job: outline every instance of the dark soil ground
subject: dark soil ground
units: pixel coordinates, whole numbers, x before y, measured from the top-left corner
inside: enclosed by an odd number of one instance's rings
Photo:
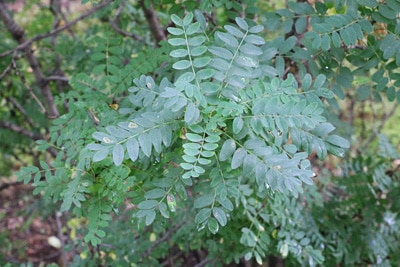
[[[60,251],[50,245],[48,241],[49,237],[57,235],[56,221],[53,215],[44,217],[41,213],[38,200],[32,197],[32,189],[30,185],[24,185],[20,183],[10,182],[6,179],[0,179],[0,263],[5,262],[19,264],[26,262],[32,262],[35,266],[50,263],[56,263],[59,261]]]

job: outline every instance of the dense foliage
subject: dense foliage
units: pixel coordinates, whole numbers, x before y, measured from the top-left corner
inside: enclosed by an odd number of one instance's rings
[[[74,256],[68,266],[95,266],[101,264],[117,266],[156,266],[175,261],[175,266],[193,264],[178,253],[198,252],[198,262],[212,266],[250,261],[262,264],[272,255],[285,259],[285,266],[366,266],[391,266],[399,264],[399,175],[398,150],[381,131],[400,101],[400,22],[399,17],[400,1],[359,1],[289,2],[282,8],[268,5],[261,1],[158,1],[92,1],[96,14],[83,24],[56,30],[68,23],[54,5],[38,12],[37,23],[24,23],[26,34],[16,33],[9,25],[15,22],[10,14],[2,14],[4,29],[0,34],[6,42],[0,65],[4,70],[1,75],[3,106],[0,111],[2,157],[10,162],[27,160],[30,164],[22,167],[17,174],[21,181],[32,184],[49,209],[64,214],[68,227],[62,249]],[[47,36],[30,41],[24,35],[50,32]],[[357,121],[368,112],[376,121]],[[382,106],[394,106],[393,110],[374,113]],[[0,0],[2,12],[6,12],[6,3]],[[59,21],[52,29],[48,20]]]

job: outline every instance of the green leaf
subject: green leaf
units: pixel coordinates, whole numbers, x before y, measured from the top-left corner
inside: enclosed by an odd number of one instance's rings
[[[236,144],[234,140],[232,139],[227,139],[222,146],[221,151],[220,149],[219,160],[221,161],[225,161],[231,157],[234,152],[236,148]]]
[[[126,146],[129,158],[134,162],[135,161],[136,161],[139,155],[139,144],[136,139],[132,138],[131,138],[126,142]]]
[[[216,35],[220,40],[221,40],[227,45],[231,47],[235,48],[239,46],[239,44],[235,37],[228,33],[217,32]]]
[[[231,168],[234,169],[235,169],[241,166],[245,157],[246,157],[247,153],[245,149],[241,148],[239,148],[234,152],[231,164]]]
[[[259,56],[263,54],[263,53],[262,49],[254,45],[250,44],[245,44],[240,47],[240,51],[245,54],[251,56]]]
[[[203,158],[199,158],[198,161],[199,164],[206,165],[210,164],[212,161],[208,159]]]
[[[213,46],[209,48],[209,51],[213,54],[217,56],[226,60],[231,60],[233,57],[233,55],[228,49],[220,47],[215,47]]]
[[[304,30],[305,32],[308,22],[306,17],[300,17],[296,20],[295,24],[295,28],[296,32],[300,34],[303,33]]]
[[[206,150],[210,150],[212,151],[217,149],[218,148],[218,144],[212,143],[206,143],[203,145],[203,149]]]
[[[166,205],[163,201],[162,203],[160,203],[158,208],[159,208],[160,213],[163,217],[169,219],[167,218],[171,218],[170,217],[168,209],[167,204]]]
[[[200,115],[200,112],[193,102],[190,102],[186,107],[184,119],[186,124],[190,125],[196,122]],[[189,133],[189,136],[195,135]],[[187,135],[188,139],[192,141],[188,136],[188,133]]]
[[[141,134],[138,139],[140,147],[141,147],[143,153],[148,157],[152,156],[151,155],[152,147],[152,140],[150,139],[148,134]]]
[[[193,168],[193,171],[198,174],[202,174],[205,173],[205,169],[204,168],[197,165],[196,164]]]
[[[183,158],[185,162],[190,163],[195,163],[197,161],[197,157],[189,155],[183,155],[182,158]]]
[[[325,122],[327,123],[322,123],[316,126],[315,130],[314,131],[316,135],[322,138],[326,136],[330,133],[335,130],[335,128],[331,123]]]
[[[155,219],[156,215],[156,212],[153,210],[149,210],[146,216],[145,222],[146,226],[148,226],[152,224]]]
[[[323,51],[327,51],[331,48],[330,47],[331,40],[328,34],[326,34],[322,36],[321,43],[321,48]]]
[[[171,17],[172,22],[176,25],[179,26],[183,27],[181,26],[183,26],[183,22],[182,21],[176,14],[172,14]]]
[[[197,72],[196,75],[197,79],[201,80],[205,80],[209,79],[214,76],[215,72],[213,69],[207,68],[208,69],[203,69]]]
[[[193,60],[193,66],[197,68],[201,68],[206,66],[207,65],[208,65],[211,60],[211,58],[209,57],[199,57],[201,58],[197,58]]]
[[[201,28],[203,31],[206,30],[207,24],[206,20],[203,14],[200,10],[196,9],[194,12],[194,15],[196,19],[200,24]]]
[[[105,147],[101,149],[96,152],[93,156],[93,162],[97,162],[101,161],[107,157],[110,151],[109,147]]]
[[[179,61],[175,63],[174,63],[172,67],[175,69],[179,70],[183,70],[188,68],[192,65],[191,64],[189,60],[181,60]]]
[[[208,47],[206,46],[200,46],[196,47],[195,46],[192,50],[191,48],[190,54],[191,52],[191,56],[196,57],[204,54],[208,49]]]
[[[113,159],[114,163],[116,166],[120,166],[121,165],[123,160],[124,160],[124,149],[122,145],[118,143],[114,146],[113,151]]]
[[[167,201],[168,207],[171,212],[175,212],[176,210],[176,200],[174,195],[170,194],[168,194],[167,197]]]
[[[255,45],[259,45],[258,46],[265,44],[265,40],[261,37],[257,35],[252,34],[245,36],[245,41],[248,43]]]
[[[203,141],[203,137],[198,134],[191,133],[187,133],[186,136],[189,141],[195,142],[199,142]],[[187,147],[188,146],[184,147],[187,148]]]
[[[188,55],[188,51],[185,49],[178,49],[174,50],[170,52],[170,56],[176,58],[182,57],[186,57]]]
[[[341,40],[339,34],[335,31],[336,32],[332,32],[332,36],[331,36],[333,44],[336,47],[340,47],[341,45]]]
[[[192,12],[190,12],[184,17],[183,22],[183,26],[187,26],[193,21],[193,17],[194,17]]]
[[[319,74],[316,78],[314,82],[313,88],[317,89],[322,87],[325,83],[326,80],[326,76],[322,74]]]
[[[194,166],[193,164],[187,163],[180,163],[180,166],[185,170],[192,170]]]
[[[263,31],[264,30],[264,26],[260,25],[255,25],[257,26],[252,26],[249,30],[250,33],[259,33]]]
[[[215,143],[219,141],[220,140],[220,136],[218,135],[210,135],[206,137],[205,140],[206,142],[211,143]]]
[[[173,46],[179,46],[186,45],[186,39],[182,38],[170,38],[169,40],[168,38],[168,43],[172,45]]]
[[[352,39],[347,30],[348,29],[343,29],[339,31],[340,33],[340,35],[345,45],[348,46],[352,45]]]
[[[182,29],[173,27],[168,27],[167,30],[170,34],[177,36],[185,34],[184,33],[184,31]]]
[[[249,27],[246,21],[243,19],[239,17],[236,17],[235,20],[237,24],[242,30],[247,31]]]
[[[187,196],[187,192],[182,182],[177,182],[175,185],[175,189],[178,194],[182,200],[186,200],[188,195]]]
[[[379,5],[379,13],[384,17],[388,19],[395,19],[398,14],[398,10],[396,11],[390,8],[389,6],[385,5]]]
[[[162,189],[158,188],[154,188],[156,189],[153,189],[145,193],[145,197],[149,199],[155,199],[160,198],[166,195],[166,191]]]
[[[312,43],[312,48],[316,50],[318,50],[320,47],[322,42],[321,37],[320,35],[316,35]]]
[[[243,38],[244,36],[243,32],[238,29],[237,28],[230,25],[225,25],[224,27],[227,32],[238,38]]]
[[[339,136],[335,135],[332,135],[325,139],[326,141],[327,142],[338,147],[345,148],[349,148],[350,146],[350,145],[349,141]]]
[[[146,200],[144,201],[139,203],[138,206],[139,209],[150,210],[154,208],[158,205],[159,202],[155,200]]]
[[[188,43],[190,46],[195,47],[202,45],[206,40],[206,37],[202,35],[198,36],[197,36],[190,38],[189,37]]]
[[[242,130],[244,126],[244,122],[242,118],[243,117],[236,117],[233,121],[233,125],[232,123],[233,128],[233,132],[236,134],[237,134]]]
[[[227,217],[225,213],[221,208],[215,207],[214,207],[212,211],[213,213],[214,218],[216,219],[221,226],[225,226],[227,223]]]
[[[188,35],[192,35],[197,32],[198,32],[200,28],[200,24],[199,22],[195,22],[195,23],[189,25],[189,26],[186,30],[186,34]]]
[[[198,197],[194,202],[194,207],[197,208],[203,208],[210,205],[214,202],[214,199],[213,195],[209,194],[205,194],[205,195]]]
[[[195,217],[195,221],[198,225],[199,224],[209,219],[211,215],[211,209],[209,208],[204,208],[200,210],[199,211],[196,215]]]
[[[394,86],[390,86],[387,91],[386,94],[387,97],[389,101],[394,101],[396,98],[396,91]]]
[[[219,225],[216,219],[214,218],[209,218],[208,223],[207,221],[208,229],[209,229],[211,233],[216,234],[219,230]]]

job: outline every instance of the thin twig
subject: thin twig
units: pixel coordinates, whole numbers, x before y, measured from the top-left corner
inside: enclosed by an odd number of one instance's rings
[[[5,99],[11,103],[23,116],[26,122],[33,128],[34,128],[34,123],[31,118],[26,111],[22,106],[21,104],[17,102],[14,98],[10,96],[11,97],[5,97]]]
[[[30,47],[26,46],[24,49],[25,54],[24,55],[28,62],[34,76],[37,84],[44,99],[47,109],[47,116],[50,118],[57,118],[59,115],[58,109],[54,101],[54,97],[52,92],[46,81],[38,60],[33,53]],[[21,44],[22,44],[26,41],[24,29],[20,27],[9,13],[3,0],[0,0],[0,19],[4,24],[5,27],[12,36],[14,40]],[[18,50],[13,50],[13,66],[17,71],[15,60]],[[31,96],[39,103],[38,99],[35,99],[34,95]],[[19,75],[21,79],[24,78],[23,75]],[[26,86],[27,83],[23,81]]]
[[[164,236],[156,241],[147,249],[145,253],[143,253],[141,257],[143,258],[147,258],[155,248],[163,242],[165,241],[175,232],[186,223],[184,222],[183,222],[179,224],[173,227],[173,228],[166,232]]]
[[[11,130],[12,131],[21,134],[30,138],[34,140],[37,140],[42,139],[42,136],[26,129],[16,124],[10,122],[4,121],[0,121],[0,127]]]
[[[4,52],[0,54],[0,57],[4,57],[9,55],[13,53],[15,51],[19,51],[23,50],[31,45],[33,42],[50,37],[69,28],[78,22],[82,20],[96,12],[98,10],[106,6],[114,1],[115,0],[107,0],[95,6],[94,7],[84,14],[56,29],[54,29],[47,33],[41,34],[38,35],[28,40],[27,40],[20,44],[15,48],[11,50]],[[3,9],[3,7],[0,8],[1,9]]]
[[[143,39],[143,38],[133,33],[130,33],[118,27],[119,17],[124,9],[125,8],[126,0],[122,0],[117,10],[115,15],[112,20],[109,21],[110,26],[117,32],[122,35],[128,37],[132,38],[141,42],[145,41]]]
[[[10,62],[10,63],[6,68],[0,75],[0,81],[6,74],[7,76],[7,74],[12,68],[12,62]]]
[[[17,186],[23,183],[20,181],[14,181],[16,182],[5,183],[1,184],[0,187],[0,191],[7,189],[8,187]]]
[[[12,66],[15,71],[16,75],[19,77],[21,81],[28,91],[31,96],[39,106],[41,110],[42,113],[46,113],[46,109],[44,105],[41,102],[35,94],[32,88],[27,82],[24,75],[20,72],[18,67],[17,66],[16,62],[13,57],[12,64]]]
[[[56,81],[69,82],[70,79],[69,78],[64,76],[60,76],[52,75],[53,76],[49,76],[45,79],[48,81]]]
[[[210,263],[215,261],[211,259],[204,259],[204,260],[197,264],[192,267],[200,267],[205,266],[205,265]]]
[[[155,40],[157,45],[162,41],[167,39],[166,35],[161,25],[155,10],[151,2],[149,7],[147,7],[144,1],[145,0],[140,0],[139,3],[142,9],[149,26],[151,32]]]
[[[367,147],[382,129],[386,123],[388,119],[392,117],[396,110],[399,106],[399,102],[396,102],[396,103],[389,112],[389,113],[384,114],[382,119],[379,120],[380,122],[376,129],[377,130],[372,131],[371,135],[369,135],[369,137],[364,143],[361,147],[363,147],[364,148],[360,148],[359,151],[363,151],[365,147]]]
[[[59,239],[61,243],[61,247],[59,250],[61,254],[61,256],[62,266],[65,267],[67,266],[67,259],[66,254],[64,250],[65,243],[63,237],[62,228],[62,224],[60,218],[62,215],[62,213],[58,211],[55,212],[55,217],[57,229],[57,234]]]

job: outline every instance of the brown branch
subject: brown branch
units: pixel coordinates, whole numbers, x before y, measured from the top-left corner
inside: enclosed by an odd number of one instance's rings
[[[142,42],[144,41],[143,38],[133,33],[130,33],[121,29],[118,25],[119,19],[119,17],[125,7],[126,1],[127,0],[122,0],[121,3],[118,8],[115,15],[112,20],[109,21],[110,26],[118,33],[124,36],[132,38],[138,41]]]
[[[37,104],[38,104],[40,108],[42,113],[46,113],[46,109],[42,102],[41,102],[35,94],[31,86],[27,83],[24,75],[20,72],[14,59],[13,58],[12,64],[17,76],[19,76],[21,81]]]
[[[49,33],[40,34],[32,38],[21,43],[15,48],[11,50],[4,52],[0,54],[0,57],[4,57],[9,55],[13,53],[15,50],[19,51],[23,50],[32,44],[33,42],[50,37],[69,28],[78,22],[82,20],[96,12],[98,10],[106,6],[115,0],[106,0],[101,3],[95,6],[84,14],[56,29],[54,29],[48,32]],[[7,13],[3,1],[5,0],[0,0],[0,12],[2,12]],[[1,18],[3,16],[1,15],[0,15]],[[9,16],[8,13],[7,16]]]
[[[141,257],[143,258],[147,258],[155,248],[163,242],[165,241],[175,232],[186,223],[184,222],[183,222],[179,224],[174,226],[173,228],[166,232],[164,236],[156,241],[149,247],[145,253],[143,253]]]
[[[45,79],[48,81],[56,81],[69,82],[70,79],[67,77],[63,76],[59,76],[53,75],[54,76],[49,76]]]
[[[67,265],[67,257],[66,253],[64,249],[65,247],[65,243],[63,238],[62,223],[60,218],[62,215],[62,213],[58,211],[56,211],[55,214],[55,218],[57,229],[57,236],[61,243],[61,247],[59,251],[60,251],[61,255],[60,254],[61,262],[61,266],[66,267]]]
[[[15,182],[4,183],[0,185],[0,191],[7,189],[8,187],[17,186],[22,184],[23,183],[19,181],[15,181]]]
[[[161,25],[157,15],[151,2],[149,7],[146,7],[146,5],[144,2],[144,0],[140,0],[139,3],[143,11],[151,32],[157,44],[162,41],[167,39],[166,35]]]
[[[59,113],[57,107],[54,102],[54,98],[50,88],[47,83],[44,75],[40,67],[39,63],[37,59],[33,54],[29,46],[24,47],[25,56],[31,68],[36,81],[40,89],[41,93],[44,98],[46,104],[47,110],[47,115],[51,118],[55,118],[59,116]],[[10,15],[3,0],[0,0],[0,20],[2,20],[6,28],[17,42],[21,44],[25,43],[25,34],[23,29],[19,27]],[[12,67],[16,68],[15,59]],[[16,55],[14,52],[14,59]],[[20,76],[21,78],[24,76]]]
[[[34,140],[37,140],[42,139],[42,136],[33,132],[30,131],[18,125],[14,124],[10,122],[4,121],[0,121],[0,127],[3,128],[8,129],[14,132],[21,134],[30,138]]]
[[[12,63],[10,63],[6,68],[0,75],[0,79],[1,81],[3,77],[8,74],[8,73],[11,69],[12,67]]]
[[[196,267],[201,267],[206,265],[210,263],[215,261],[216,260],[209,259],[205,259],[203,260],[199,263],[193,266]]]
[[[17,100],[10,96],[11,97],[5,97],[6,101],[10,102],[23,116],[26,122],[32,127],[34,127],[34,123],[27,113],[23,106],[17,101]]]
[[[383,115],[383,116],[384,117],[379,120],[380,121],[379,125],[375,128],[369,136],[367,140],[362,144],[361,148],[360,148],[357,150],[361,152],[364,151],[367,146],[371,143],[382,130],[389,118],[391,118],[396,111],[399,106],[399,104],[400,103],[396,102],[389,112]],[[372,111],[373,112],[374,112],[373,108]]]

